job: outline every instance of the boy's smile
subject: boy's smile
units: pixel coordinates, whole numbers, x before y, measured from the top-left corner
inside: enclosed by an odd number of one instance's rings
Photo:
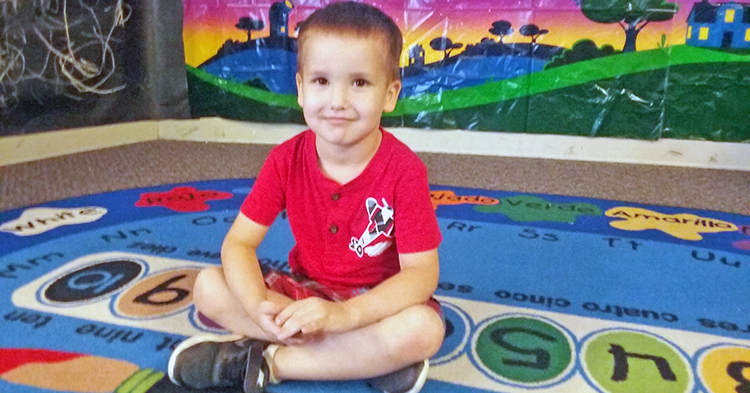
[[[317,31],[309,33],[297,76],[298,102],[302,108],[307,125],[316,133],[318,144],[328,144],[328,148],[348,148],[363,142],[379,142],[379,128],[382,112],[389,112],[394,109],[401,86],[401,81],[392,78],[390,70],[386,65],[386,48],[384,40],[379,38],[365,37],[344,33],[326,33]]]

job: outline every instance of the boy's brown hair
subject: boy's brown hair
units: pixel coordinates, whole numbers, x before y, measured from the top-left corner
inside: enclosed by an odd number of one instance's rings
[[[372,6],[352,1],[344,1],[330,4],[322,9],[318,9],[299,25],[298,40],[298,68],[301,69],[301,59],[304,54],[305,41],[310,32],[334,33],[352,33],[359,36],[379,36],[384,40],[387,48],[386,62],[394,79],[400,79],[400,57],[403,45],[403,38],[400,30],[393,20],[380,10]]]

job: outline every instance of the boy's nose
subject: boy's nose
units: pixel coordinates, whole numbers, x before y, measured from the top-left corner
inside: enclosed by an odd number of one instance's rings
[[[348,96],[346,88],[342,86],[337,86],[332,89],[331,94],[330,101],[330,105],[332,109],[343,109],[347,107],[348,103]]]

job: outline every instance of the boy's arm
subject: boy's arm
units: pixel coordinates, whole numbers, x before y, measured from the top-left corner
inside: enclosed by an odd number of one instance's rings
[[[429,251],[414,253],[400,254],[401,271],[365,293],[343,302],[333,302],[315,298],[309,298],[293,303],[277,316],[276,323],[283,326],[279,339],[285,339],[299,332],[312,333],[319,331],[334,332],[343,332],[363,327],[398,313],[408,307],[424,303],[432,296],[437,287],[439,276],[438,250],[434,249]]]
[[[438,249],[423,252],[400,254],[401,271],[383,282],[364,294],[353,298],[344,303],[351,315],[354,328],[368,325],[393,315],[409,307],[427,302],[434,293],[437,287],[439,278],[439,266]]]
[[[221,254],[222,265],[226,281],[230,290],[250,316],[261,327],[268,332],[274,334],[279,334],[279,327],[273,324],[273,317],[292,301],[281,302],[278,296],[270,297],[264,281],[256,251],[268,230],[267,226],[258,223],[239,213],[226,236],[222,245]],[[268,300],[276,306],[264,302]]]

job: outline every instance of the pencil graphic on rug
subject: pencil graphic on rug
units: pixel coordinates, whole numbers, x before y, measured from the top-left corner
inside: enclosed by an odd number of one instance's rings
[[[164,372],[138,366],[127,361],[85,354],[65,352],[45,349],[15,348],[0,348],[0,381],[57,391],[80,393],[179,393],[193,392],[193,390],[174,385],[165,376]],[[214,391],[228,393],[232,391],[223,389]],[[211,390],[202,390],[201,392],[211,392]]]

